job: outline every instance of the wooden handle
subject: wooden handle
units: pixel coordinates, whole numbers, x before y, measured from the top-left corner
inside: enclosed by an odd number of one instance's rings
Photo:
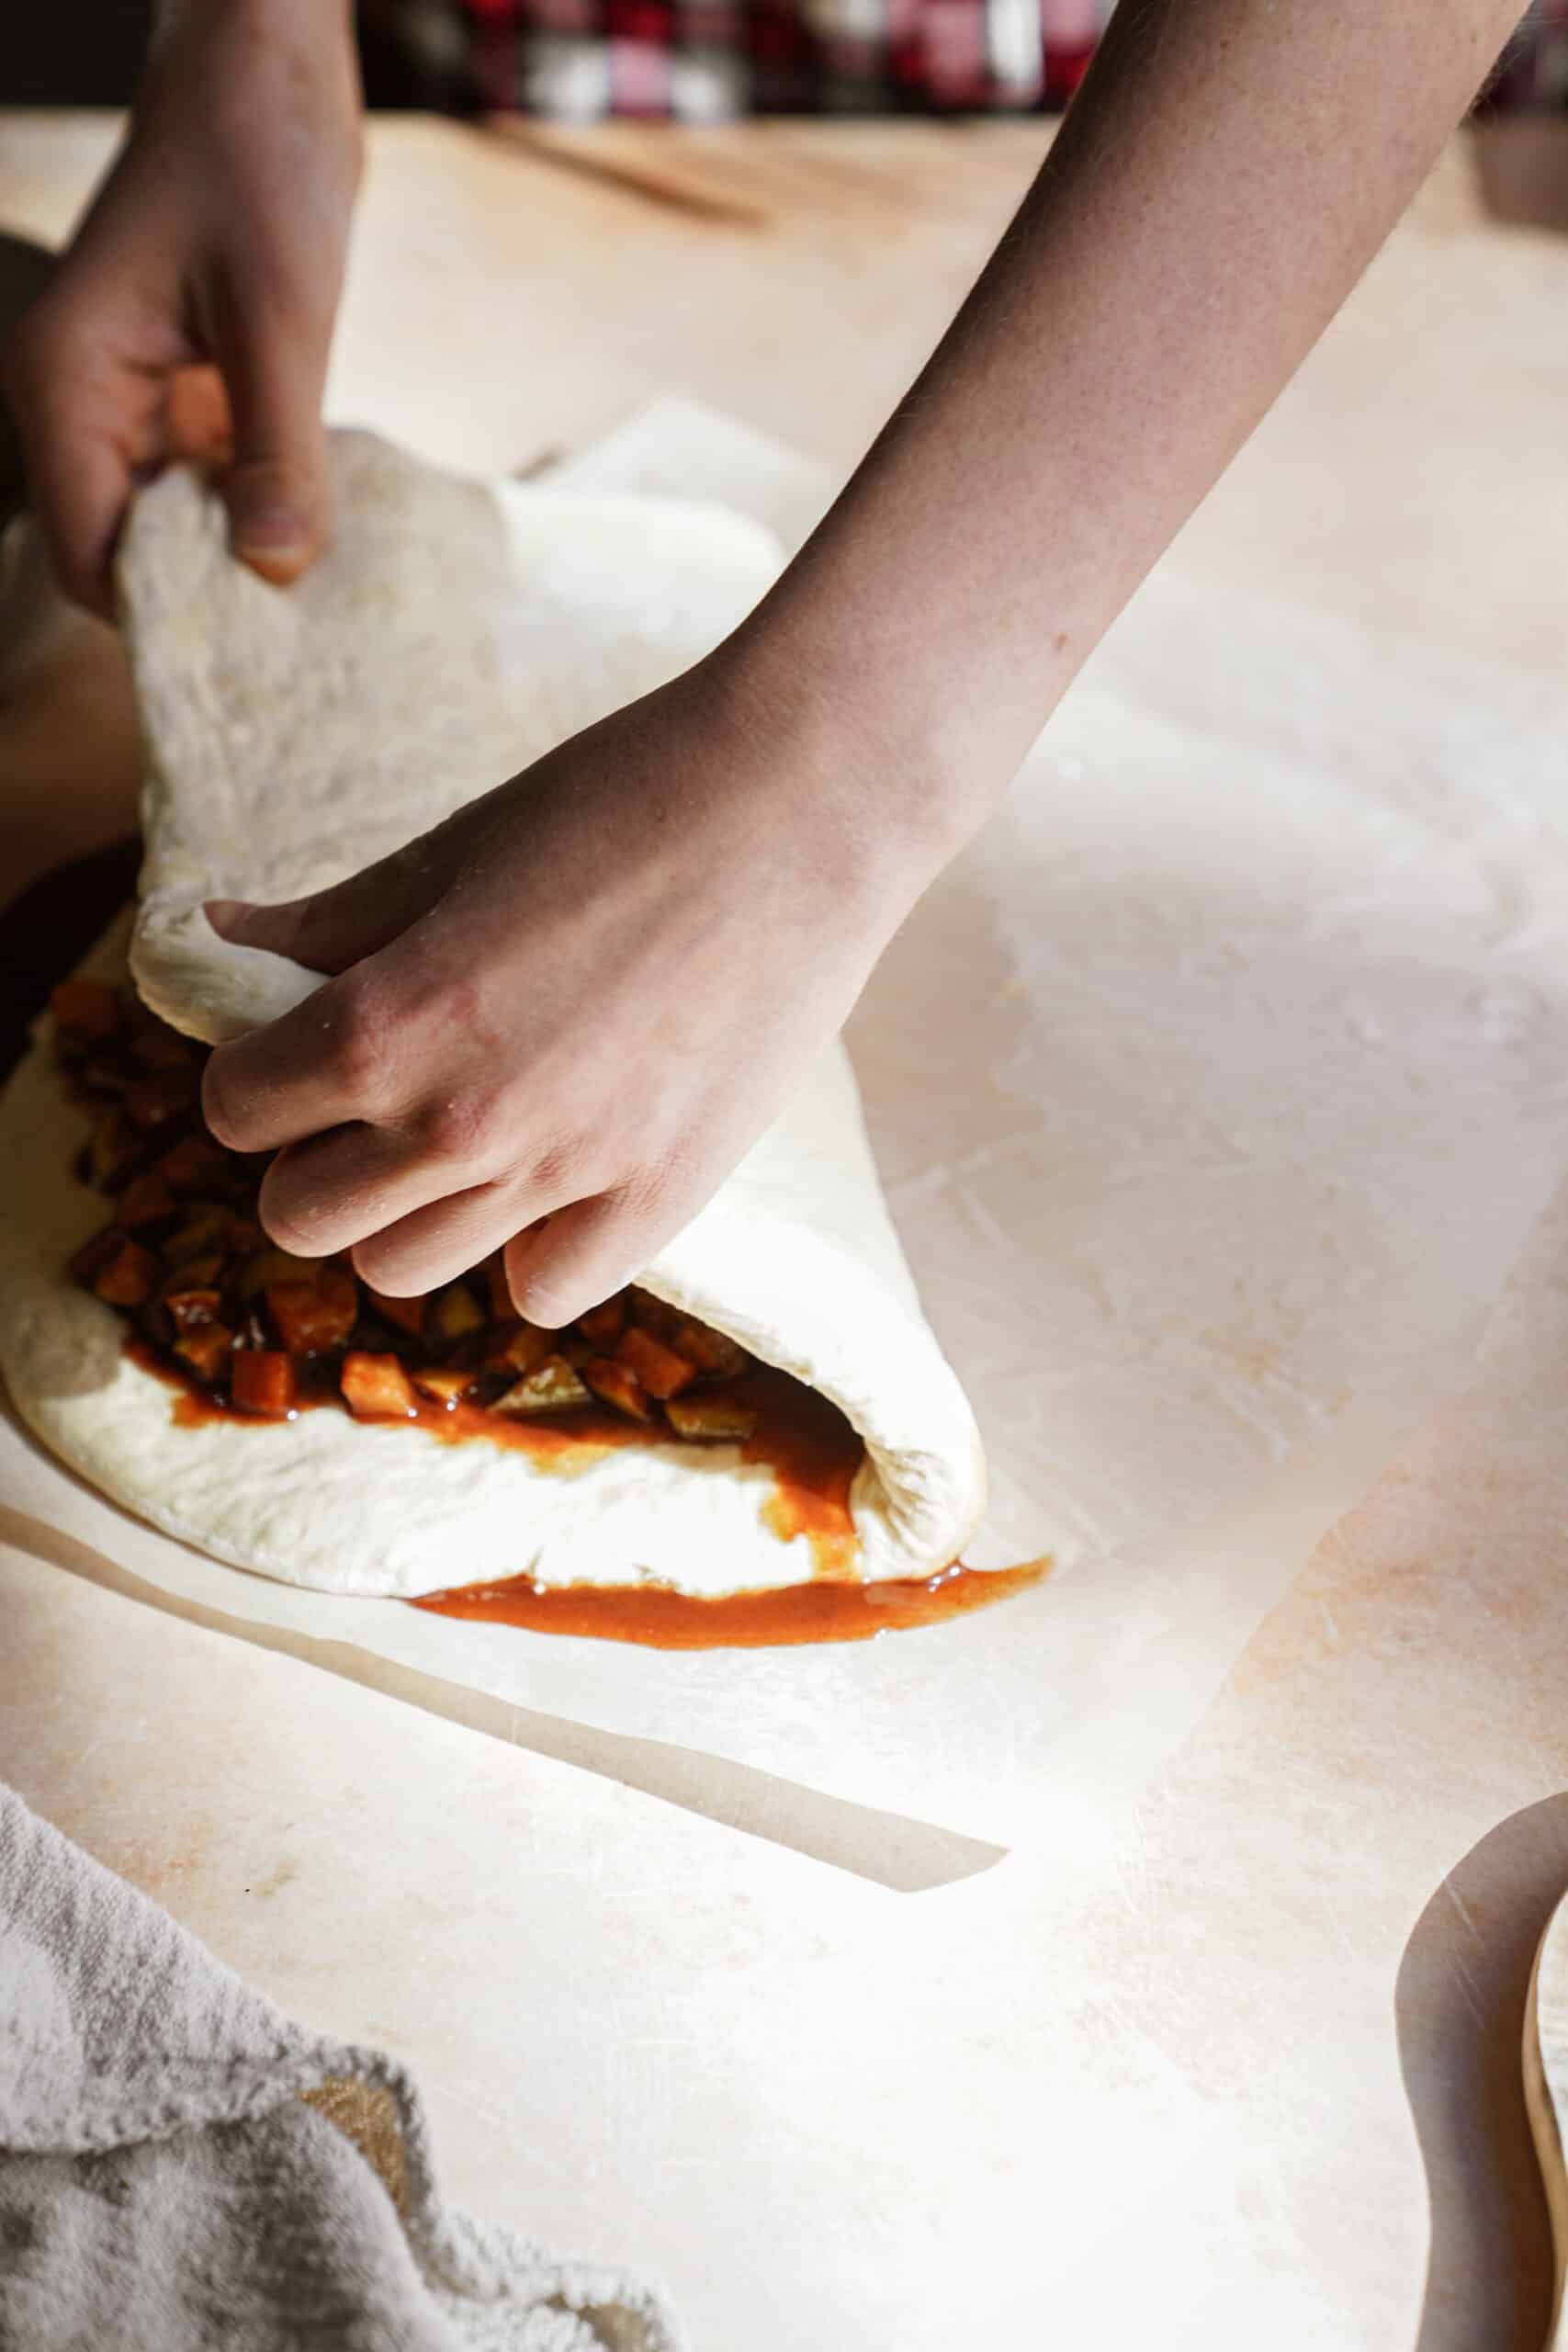
[[[1527,2000],[1522,2054],[1525,2099],[1548,2206],[1554,2249],[1554,2279],[1551,2315],[1545,2352],[1568,2352],[1568,2331],[1563,2319],[1564,2279],[1568,2270],[1568,2160],[1564,2154],[1565,2127],[1568,2123],[1568,1896],[1554,1910],[1537,1952]]]

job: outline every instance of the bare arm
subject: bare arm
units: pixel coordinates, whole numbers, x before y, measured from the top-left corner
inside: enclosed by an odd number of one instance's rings
[[[748,632],[747,658],[783,680],[801,667],[817,693],[845,701],[928,782],[939,832],[983,814],[1093,646],[1286,384],[1407,205],[1474,95],[1520,12],[1513,0],[1122,0],[1086,83],[1018,216],[939,349],[820,531]]]
[[[281,1148],[263,1190],[263,1215],[278,1241],[309,1252],[354,1247],[362,1272],[389,1293],[429,1288],[502,1242],[519,1309],[561,1324],[628,1277],[693,1216],[761,1131],[844,1016],[892,930],[989,808],[1078,664],[1286,381],[1417,187],[1511,27],[1516,0],[1128,0],[1032,193],[953,330],[822,527],[751,621],[704,665],[554,752],[404,854],[293,908],[220,911],[229,935],[285,951],[336,978],[304,1010],[213,1055],[206,1106],[220,1137],[243,1148]]]

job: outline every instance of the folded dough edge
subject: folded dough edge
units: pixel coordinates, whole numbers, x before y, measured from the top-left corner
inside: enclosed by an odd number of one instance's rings
[[[192,473],[169,474],[137,502],[119,575],[147,745],[146,860],[130,966],[144,998],[179,1028],[215,1040],[272,1017],[320,983],[297,966],[220,941],[200,910],[209,895],[278,899],[323,885],[402,842],[572,731],[700,657],[766,587],[776,558],[766,533],[719,510],[625,496],[461,483],[357,433],[332,436],[338,534],[330,556],[294,590],[272,590],[228,559],[221,505]],[[22,1412],[44,1440],[123,1504],[220,1558],[322,1589],[405,1594],[528,1572],[540,1583],[656,1581],[707,1594],[806,1579],[809,1546],[781,1542],[760,1519],[772,1475],[728,1447],[627,1449],[567,1481],[516,1453],[315,1412],[290,1425],[174,1427],[167,1386],[124,1355],[118,1317],[68,1281],[63,1261],[105,1210],[68,1172],[85,1122],[64,1099],[40,1041],[2,1102],[0,1357]],[[927,1323],[884,1202],[847,1059],[839,1045],[708,1206],[641,1276],[649,1287],[829,1396],[868,1446],[852,1500],[867,1577],[931,1574],[955,1560],[983,1510],[986,1474],[973,1414]],[[88,967],[113,974],[124,942],[109,937]]]

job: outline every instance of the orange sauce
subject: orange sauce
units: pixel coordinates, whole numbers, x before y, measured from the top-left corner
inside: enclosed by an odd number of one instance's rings
[[[1044,1577],[1047,1560],[1006,1571],[975,1571],[957,1563],[930,1578],[862,1581],[853,1573],[859,1552],[848,1497],[864,1446],[841,1413],[827,1400],[780,1373],[760,1369],[737,1385],[736,1393],[759,1412],[758,1430],[740,1448],[743,1460],[771,1465],[775,1479],[761,1515],[783,1542],[803,1534],[810,1540],[816,1577],[797,1584],[705,1600],[657,1586],[539,1588],[526,1576],[437,1592],[411,1604],[435,1613],[592,1639],[611,1639],[673,1651],[849,1642],[941,1623],[1010,1597]],[[417,1425],[445,1444],[481,1441],[529,1454],[538,1466],[570,1476],[613,1450],[649,1443],[649,1431],[612,1411],[591,1406],[547,1419],[513,1419],[462,1403],[448,1409],[423,1397],[407,1420],[361,1422],[366,1430]],[[269,1424],[215,1400],[134,1333],[124,1343],[133,1360],[175,1390],[171,1417],[183,1428],[220,1421],[256,1429]],[[320,1387],[302,1386],[298,1409],[344,1408],[337,1387],[324,1371]]]
[[[829,1401],[783,1374],[763,1369],[735,1384],[735,1397],[758,1412],[757,1429],[739,1447],[742,1461],[770,1466],[774,1479],[761,1515],[780,1542],[807,1538],[817,1578],[852,1578],[860,1550],[849,1500],[853,1479],[864,1456],[863,1443],[844,1417]],[[365,1429],[417,1426],[446,1445],[478,1440],[529,1455],[538,1468],[572,1476],[614,1450],[674,1442],[610,1409],[594,1405],[539,1419],[507,1417],[465,1402],[447,1408],[421,1396],[412,1414],[395,1421],[364,1421]],[[220,1420],[253,1428],[267,1424],[220,1401],[184,1375],[148,1342],[132,1333],[124,1343],[132,1359],[176,1390],[171,1417],[187,1429]],[[345,1409],[334,1381],[323,1371],[319,1387],[310,1387],[309,1361],[297,1366],[302,1380],[297,1410]]]
[[[835,1406],[785,1374],[763,1369],[734,1384],[734,1395],[759,1414],[757,1429],[739,1449],[743,1461],[771,1466],[775,1482],[761,1511],[765,1522],[782,1542],[807,1535],[818,1577],[852,1576],[859,1549],[848,1497],[864,1453],[863,1442]],[[597,1404],[538,1418],[506,1416],[465,1402],[447,1407],[420,1396],[414,1411],[395,1420],[364,1420],[366,1430],[417,1426],[445,1444],[480,1441],[529,1455],[537,1466],[570,1477],[615,1450],[675,1442],[664,1430],[652,1430]],[[225,1421],[253,1428],[266,1422],[224,1403],[184,1376],[149,1343],[132,1333],[124,1343],[133,1360],[177,1390],[171,1416],[182,1428]],[[330,1408],[346,1411],[335,1381],[323,1372],[319,1387],[310,1387],[308,1359],[296,1366],[302,1381],[296,1411]]]
[[[740,1460],[772,1473],[760,1517],[783,1544],[804,1539],[812,1562],[812,1577],[794,1585],[705,1600],[653,1586],[538,1588],[525,1576],[432,1595],[414,1605],[448,1614],[680,1650],[864,1640],[881,1633],[940,1623],[1005,1598],[1046,1573],[1046,1562],[1006,1572],[976,1572],[958,1562],[931,1578],[865,1582],[856,1574],[862,1555],[849,1498],[865,1455],[864,1443],[835,1405],[782,1372],[761,1365],[723,1385],[725,1396],[755,1413],[754,1433],[738,1445]],[[502,1414],[470,1401],[446,1405],[421,1394],[405,1415],[360,1422],[367,1429],[416,1425],[443,1445],[479,1442],[528,1455],[536,1466],[570,1478],[615,1450],[650,1445],[712,1455],[712,1446],[686,1446],[661,1422],[642,1423],[595,1401],[562,1413],[535,1418]],[[186,1429],[221,1420],[254,1429],[265,1423],[211,1391],[133,1330],[125,1338],[126,1353],[173,1389],[172,1419]],[[181,1123],[162,1139],[187,1125],[196,1071],[184,1046],[174,1066],[121,1035],[107,1048],[121,1080],[141,1069],[138,1089],[172,1092]],[[298,1399],[288,1419],[325,1407],[347,1414],[335,1357],[294,1356]],[[65,1078],[69,1091],[95,1103],[105,1090],[85,1079]],[[148,1213],[155,1220],[173,1210],[167,1191]],[[491,1396],[502,1383],[483,1382],[479,1393]],[[81,1018],[77,1025],[89,1039],[96,1033]]]
[[[956,1564],[931,1578],[872,1581],[817,1579],[772,1590],[753,1590],[715,1599],[695,1598],[659,1587],[537,1587],[526,1576],[423,1596],[411,1605],[436,1613],[592,1639],[609,1639],[667,1650],[762,1647],[861,1641],[886,1633],[935,1625],[1003,1600],[1042,1580],[1050,1565],[1044,1560],[1010,1570],[976,1571]]]
[[[757,1430],[740,1448],[743,1462],[764,1464],[773,1471],[773,1487],[762,1508],[763,1522],[785,1544],[802,1535],[807,1538],[818,1579],[852,1577],[860,1547],[850,1506],[851,1487],[865,1455],[863,1443],[841,1412],[821,1395],[775,1372],[754,1373],[736,1385],[736,1393],[759,1414]]]
[[[363,1419],[357,1425],[367,1430],[417,1427],[447,1445],[477,1439],[529,1454],[538,1465],[569,1477],[616,1448],[647,1442],[645,1430],[608,1408],[590,1407],[536,1419],[502,1416],[463,1402],[446,1408],[421,1396],[413,1411],[396,1419]],[[181,1427],[193,1428],[217,1422],[255,1429],[277,1424],[224,1403],[182,1375],[152,1346],[135,1335],[126,1340],[126,1353],[176,1391],[171,1417]],[[317,1389],[302,1381],[295,1413],[325,1408],[348,1413],[335,1382],[324,1379]]]

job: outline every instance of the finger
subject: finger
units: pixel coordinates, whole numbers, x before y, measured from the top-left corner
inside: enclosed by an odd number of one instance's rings
[[[326,449],[321,408],[330,322],[302,325],[267,304],[225,324],[214,339],[214,350],[224,378],[233,423],[233,461],[220,486],[230,515],[232,550],[239,559],[274,584],[288,584],[308,569],[326,542],[328,525]]]
[[[242,1152],[272,1150],[355,1122],[392,1127],[404,1106],[410,1039],[391,1010],[391,990],[378,984],[376,958],[329,982],[282,1017],[212,1051],[203,1074],[202,1108],[208,1125],[219,1142]]]
[[[353,1251],[356,1272],[373,1287],[393,1296],[419,1295],[452,1282],[505,1244],[529,1215],[528,1187],[514,1182],[479,1184],[417,1210],[363,1242]]]
[[[407,1133],[358,1124],[333,1129],[288,1146],[276,1155],[265,1173],[258,1195],[258,1216],[266,1233],[279,1246],[299,1255],[322,1257],[348,1250],[448,1191],[462,1180],[454,1170],[435,1164]]]
[[[197,365],[175,369],[169,377],[165,392],[162,438],[170,460],[197,462],[209,468],[229,466],[233,457],[232,423],[222,379],[215,367]]]
[[[107,618],[113,618],[112,555],[133,481],[133,443],[152,397],[147,379],[85,347],[79,337],[41,311],[22,320],[6,352],[6,386],[40,526],[62,586],[72,599]]]
[[[626,1191],[614,1191],[559,1208],[507,1241],[504,1261],[509,1289],[519,1315],[548,1329],[563,1328],[631,1283],[687,1218],[678,1208],[662,1217],[636,1207]]]
[[[223,939],[289,956],[311,970],[338,975],[391,944],[436,901],[452,880],[460,845],[445,824],[334,886],[295,900],[267,907],[222,899],[205,902],[207,917]]]

